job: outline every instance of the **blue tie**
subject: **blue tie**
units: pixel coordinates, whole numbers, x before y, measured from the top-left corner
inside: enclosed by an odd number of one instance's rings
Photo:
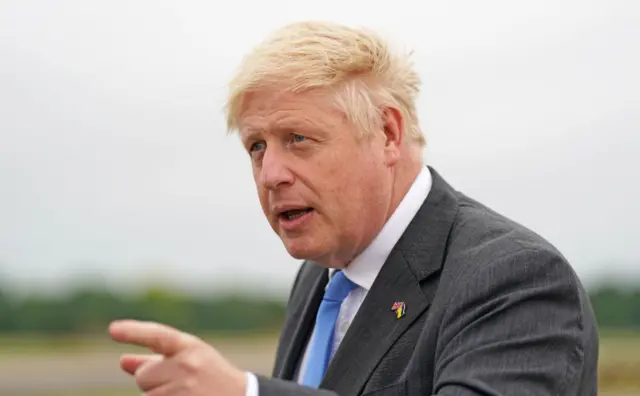
[[[316,388],[318,387],[324,375],[330,360],[336,323],[342,302],[356,286],[356,285],[347,278],[342,271],[337,271],[332,277],[326,290],[318,311],[315,324],[314,335],[311,342],[302,383],[304,385]]]

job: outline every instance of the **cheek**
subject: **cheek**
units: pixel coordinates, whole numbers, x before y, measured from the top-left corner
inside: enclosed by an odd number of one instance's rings
[[[259,182],[258,183],[257,175],[258,174],[254,173],[254,179],[256,190],[260,204],[264,214],[268,216],[269,200],[269,194],[268,190],[261,186]]]
[[[353,162],[353,166],[348,171],[343,173],[344,203],[345,206],[353,216],[366,216],[376,204],[386,188],[385,184],[383,166],[373,158],[368,157],[366,158],[360,158]]]
[[[352,221],[352,218],[360,216],[363,209],[364,201],[371,192],[367,187],[369,183],[366,181],[369,175],[364,175],[360,173],[361,169],[357,169],[353,167],[339,169],[338,168],[329,175],[330,184],[325,191],[330,197],[333,211],[337,216],[336,221],[346,224]]]
[[[258,199],[259,197],[260,204],[265,215],[268,215],[269,201],[268,191],[265,189],[258,187]]]

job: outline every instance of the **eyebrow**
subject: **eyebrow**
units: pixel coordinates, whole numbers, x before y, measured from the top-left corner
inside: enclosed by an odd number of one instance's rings
[[[307,122],[301,121],[302,120],[287,117],[287,118],[272,121],[269,125],[269,129],[277,131],[287,131],[295,129],[300,129],[306,127],[304,126],[309,126]]]
[[[240,131],[240,135],[242,140],[248,140],[255,139],[257,135],[261,135],[268,131],[274,133],[294,133],[303,129],[309,129],[310,126],[304,123],[296,122],[272,122],[266,129],[262,128],[253,128],[249,127]]]
[[[244,127],[246,128],[239,128],[239,134],[241,138],[241,140],[243,140],[255,137],[255,135],[259,134],[263,132],[263,128],[248,127]]]
[[[241,139],[244,143],[253,140],[258,140],[257,136],[269,132],[278,134],[291,133],[299,133],[303,131],[315,133],[320,133],[321,130],[316,123],[301,119],[290,117],[286,117],[286,118],[270,121],[266,127],[266,128],[252,126],[248,126],[240,130]]]
[[[298,133],[301,131],[308,133],[320,134],[328,126],[322,119],[318,122],[309,119],[301,118],[284,118],[284,119],[272,122],[269,126],[270,130],[282,133]]]

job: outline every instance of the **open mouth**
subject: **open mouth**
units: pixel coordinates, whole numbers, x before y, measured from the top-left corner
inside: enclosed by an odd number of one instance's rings
[[[282,219],[290,221],[301,217],[308,213],[312,212],[314,209],[310,207],[308,208],[303,208],[284,211],[284,212],[280,213],[279,217]]]

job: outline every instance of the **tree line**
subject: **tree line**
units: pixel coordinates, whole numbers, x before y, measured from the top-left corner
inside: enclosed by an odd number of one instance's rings
[[[161,288],[150,288],[143,292],[134,295],[114,292],[103,288],[84,287],[62,296],[45,296],[35,294],[18,298],[5,291],[0,290],[0,333],[9,334],[25,333],[38,334],[81,334],[104,333],[108,323],[115,319],[125,318],[158,321],[189,332],[230,334],[268,332],[279,330],[284,318],[286,303],[283,299],[264,297],[248,297],[241,294],[210,297],[184,294]],[[640,285],[631,289],[609,285],[591,291],[590,296],[600,328],[640,330]]]
[[[259,297],[245,297],[241,295],[232,295],[207,297],[184,294],[161,288],[150,288],[138,294],[117,293],[106,289],[92,287],[79,289],[61,296],[46,296],[36,294],[18,298],[0,290],[0,333],[63,334],[81,334],[104,333],[109,323],[116,319],[132,319],[158,321],[191,332],[231,333],[248,332],[265,332],[277,330],[283,322],[286,302],[275,298]]]

